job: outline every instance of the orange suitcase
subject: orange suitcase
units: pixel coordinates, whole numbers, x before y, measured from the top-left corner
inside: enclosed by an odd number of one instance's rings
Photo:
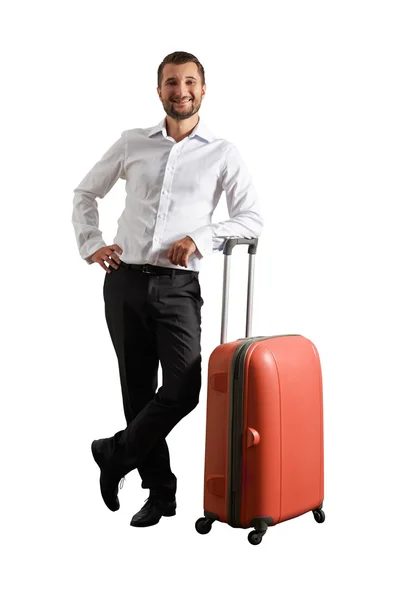
[[[195,526],[198,533],[205,534],[210,532],[213,522],[220,521],[236,528],[254,528],[248,535],[249,543],[258,545],[269,527],[311,511],[318,523],[324,522],[323,502],[324,497],[323,406],[321,365],[317,349],[311,341],[300,335],[288,335],[251,337],[254,260],[259,239],[231,238],[225,244],[221,343],[210,355],[208,367],[208,377],[204,479],[204,516],[197,520]],[[235,244],[248,244],[249,266],[247,305],[246,337],[226,344],[230,257]]]

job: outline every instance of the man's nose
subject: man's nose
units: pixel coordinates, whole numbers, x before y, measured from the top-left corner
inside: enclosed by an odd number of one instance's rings
[[[178,84],[178,96],[181,98],[189,97],[188,88],[186,84],[182,82],[181,84]]]

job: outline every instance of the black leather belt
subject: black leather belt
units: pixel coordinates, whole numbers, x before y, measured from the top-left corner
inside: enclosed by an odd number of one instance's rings
[[[182,273],[185,274],[190,273],[194,274],[198,274],[198,271],[189,270],[185,269],[181,269],[162,267],[154,265],[148,264],[136,264],[126,263],[121,260],[120,266],[124,268],[132,268],[140,271],[147,274],[160,275],[171,275],[175,274],[177,275]]]

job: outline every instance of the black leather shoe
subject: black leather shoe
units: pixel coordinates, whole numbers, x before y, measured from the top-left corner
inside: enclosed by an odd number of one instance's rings
[[[163,498],[155,494],[151,494],[140,511],[134,515],[130,523],[131,526],[140,527],[144,527],[151,526],[159,522],[162,516],[174,516],[176,513],[176,503],[175,499],[168,498],[170,499]]]
[[[115,511],[119,509],[120,505],[118,497],[118,489],[120,478],[110,475],[106,472],[104,455],[101,450],[102,440],[96,440],[92,442],[91,447],[93,457],[100,469],[100,486],[101,494],[105,504],[111,511]],[[122,479],[122,485],[119,487],[123,487],[124,476]]]

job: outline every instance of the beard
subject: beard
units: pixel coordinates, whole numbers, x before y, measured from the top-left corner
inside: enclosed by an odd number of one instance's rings
[[[162,102],[165,111],[168,116],[176,120],[183,120],[189,118],[199,111],[201,104],[200,100],[197,104],[194,100],[191,103],[191,107],[189,108],[177,107],[174,102],[166,100]]]

